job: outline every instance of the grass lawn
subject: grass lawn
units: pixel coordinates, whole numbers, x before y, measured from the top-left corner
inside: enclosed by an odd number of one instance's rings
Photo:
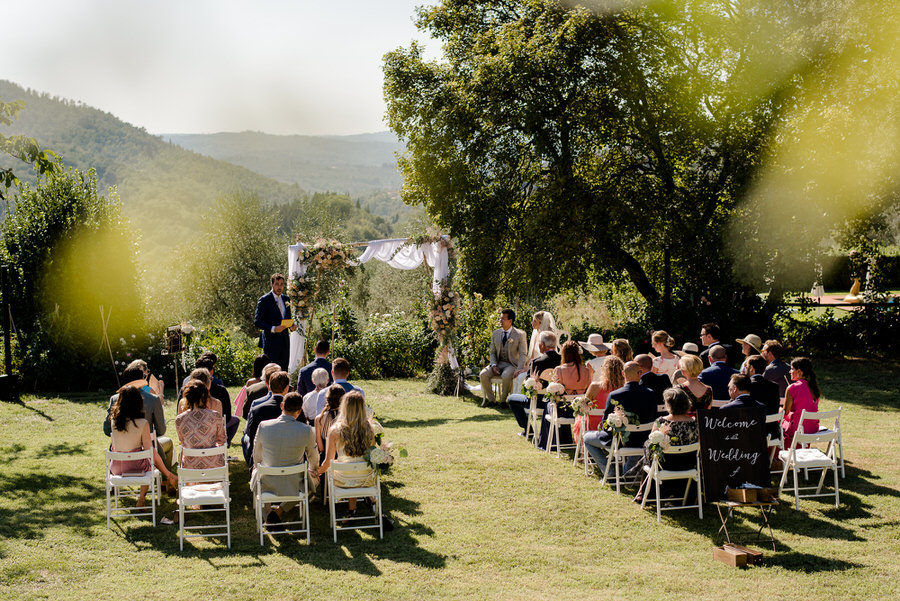
[[[570,462],[537,452],[519,436],[509,410],[481,409],[474,399],[444,398],[423,393],[424,383],[413,380],[360,382],[387,431],[387,437],[410,451],[384,480],[385,507],[398,526],[381,541],[367,533],[342,533],[333,545],[326,512],[317,496],[312,503],[312,545],[283,537],[259,547],[245,466],[231,462],[233,549],[216,539],[187,542],[183,553],[178,551],[177,529],[136,518],[123,519],[106,529],[103,450],[108,443],[100,428],[109,396],[89,393],[25,398],[21,404],[0,403],[0,599],[218,598],[223,599],[429,599],[433,598],[548,599],[896,599],[900,577],[900,470],[895,420],[900,416],[900,366],[895,364],[848,360],[820,364],[824,410],[844,406],[842,422],[848,467],[838,510],[829,500],[803,500],[798,512],[786,493],[772,518],[779,551],[765,550],[764,566],[739,571],[711,559],[719,523],[715,507],[707,504],[701,521],[694,510],[667,513],[657,525],[655,511],[641,511],[627,495],[618,496]],[[743,526],[755,526],[759,517],[748,514]],[[170,516],[174,504],[165,500],[162,510]],[[166,410],[174,436],[172,403]]]

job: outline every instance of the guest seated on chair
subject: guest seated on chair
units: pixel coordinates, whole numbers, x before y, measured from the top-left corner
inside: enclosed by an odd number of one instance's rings
[[[253,399],[248,399],[251,389],[258,394],[253,398],[258,398],[266,389],[265,383],[262,377],[263,368],[270,363],[269,358],[264,354],[254,358],[253,370],[253,374],[251,378],[247,380],[235,399],[234,414],[245,418]]]
[[[482,406],[496,402],[505,403],[511,391],[513,378],[516,371],[525,367],[527,344],[526,336],[523,331],[513,327],[515,316],[515,311],[509,308],[501,310],[500,321],[501,328],[493,330],[490,347],[490,364],[480,372],[480,380],[483,397]],[[502,381],[500,398],[495,400],[491,379],[499,376]]]
[[[575,340],[569,340],[562,346],[562,364],[555,369],[555,380],[566,388],[564,394],[569,395],[579,395],[585,393],[593,378],[592,368],[583,364],[581,346]],[[552,408],[545,404],[544,414],[546,418],[542,420],[538,448],[545,449],[550,433],[550,423],[546,417],[552,414]],[[572,443],[571,427],[563,425],[560,429],[560,440],[556,443],[563,445]],[[573,410],[566,402],[560,402],[557,408],[558,417],[569,418],[573,417]]]
[[[635,357],[634,361],[640,365],[643,372],[640,379],[640,384],[654,391],[656,396],[658,405],[663,405],[663,392],[667,389],[672,387],[672,383],[668,375],[653,373],[653,357],[648,354],[642,354]]]
[[[724,400],[729,398],[728,393],[728,384],[732,375],[739,372],[737,370],[728,366],[726,362],[727,356],[727,350],[723,345],[719,344],[712,347],[709,351],[709,358],[711,365],[700,373],[699,380],[703,383],[709,386],[712,390],[714,400]]]
[[[127,385],[119,390],[110,412],[111,428],[111,450],[117,452],[135,452],[152,448],[151,436],[149,423],[144,417],[144,400],[139,389],[134,386]],[[150,470],[149,460],[139,460],[137,461],[111,461],[110,472],[117,475],[136,473],[142,474]],[[172,488],[177,487],[177,477],[168,469],[157,451],[153,448],[153,462],[164,476]],[[144,504],[147,487],[141,486],[137,505],[141,508]]]
[[[731,401],[720,408],[722,409],[745,408],[760,409],[764,415],[765,410],[765,406],[760,402],[753,398],[750,393],[751,389],[751,381],[749,376],[742,374],[733,374],[729,383],[729,394]]]
[[[316,387],[312,377],[313,374],[316,369],[321,369],[325,370],[328,377],[328,381],[325,386],[329,385],[333,382],[331,377],[332,365],[326,358],[330,352],[330,343],[326,340],[319,340],[316,344],[314,349],[315,357],[313,361],[301,368],[298,374],[297,385],[297,392],[304,397]],[[312,417],[307,413],[307,418],[312,419]]]
[[[670,388],[664,392],[663,399],[668,413],[655,421],[651,431],[662,431],[669,437],[671,446],[681,446],[696,443],[699,439],[698,425],[694,417],[690,417],[688,413],[691,408],[691,403],[685,391],[679,388]],[[696,463],[696,456],[692,454],[674,455],[661,458],[661,468],[668,470],[683,470],[695,467]],[[643,470],[643,466],[649,466],[653,463],[649,448],[649,439],[643,443],[644,449],[644,455],[640,462],[631,470],[630,474],[638,475]],[[664,482],[661,486],[661,497],[665,498],[671,495],[666,488],[674,482]],[[634,502],[641,502],[643,489],[646,483],[646,479],[642,482]],[[655,489],[651,488],[651,495],[655,495]],[[682,482],[677,485],[683,486]]]
[[[776,340],[767,340],[761,350],[761,356],[769,362],[763,375],[767,379],[778,385],[780,397],[784,397],[788,386],[790,385],[790,374],[791,368],[782,359],[784,349],[780,342]]]
[[[320,458],[319,464],[324,463],[326,441],[328,433],[331,427],[336,420],[340,409],[341,400],[346,393],[340,385],[334,384],[327,387],[325,397],[325,405],[320,413],[315,419],[315,438]]]
[[[587,342],[578,341],[582,348],[591,354],[594,357],[586,362],[593,370],[593,382],[599,382],[601,368],[611,348],[610,346],[604,343],[602,335],[597,333],[593,333],[588,336]]]
[[[556,333],[545,331],[540,334],[539,348],[541,352],[529,365],[529,376],[540,381],[543,390],[550,382],[539,377],[546,370],[555,368],[560,365],[561,359],[559,354],[556,350],[557,338]],[[508,403],[518,424],[522,429],[520,435],[524,436],[527,429],[528,417],[530,406],[530,400],[524,394],[511,394],[508,398]],[[542,410],[544,406],[543,393],[537,393],[536,407]]]
[[[786,390],[784,406],[784,417],[782,422],[785,449],[790,448],[795,433],[800,427],[800,418],[803,410],[817,412],[820,395],[820,389],[810,359],[805,357],[797,357],[791,363],[791,377],[793,382]],[[803,433],[816,433],[819,429],[819,420],[807,419],[803,425]]]
[[[284,394],[288,391],[290,383],[290,377],[285,371],[277,371],[269,377],[269,385],[271,396],[265,401],[252,407],[247,420],[244,436],[241,441],[244,455],[248,468],[252,468],[252,452],[256,434],[261,422],[279,417],[282,412],[281,404]]]
[[[311,475],[293,474],[285,476],[265,476],[261,482],[262,492],[271,492],[281,496],[298,495],[301,487],[301,477],[308,476],[311,489],[315,490],[318,478],[311,478],[319,466],[319,457],[316,450],[314,433],[310,427],[301,420],[303,397],[298,393],[292,392],[284,395],[282,413],[279,417],[261,423],[254,441],[253,455],[253,468],[250,480],[250,489],[255,492],[256,484],[259,478],[257,466],[278,467],[295,465],[307,461]],[[270,526],[279,525],[285,512],[289,511],[296,506],[297,502],[285,502],[276,507],[265,507],[266,521]],[[276,530],[284,526],[279,526],[271,530]]]
[[[306,418],[309,422],[314,423],[316,419],[320,414],[327,401],[323,398],[320,402],[320,392],[328,388],[331,381],[332,375],[323,368],[316,368],[311,375],[311,380],[314,386],[314,388],[303,396],[303,412]],[[346,391],[340,386],[342,393]]]
[[[702,408],[707,409],[711,407],[713,396],[712,389],[708,386],[700,381],[698,377],[702,371],[702,362],[698,356],[690,355],[683,355],[679,361],[679,368],[685,378],[677,387],[685,391],[691,403],[692,407],[691,412],[695,412]]]
[[[191,380],[184,386],[182,399],[185,408],[176,418],[176,428],[182,448],[197,449],[221,446],[226,443],[226,434],[223,424],[222,415],[208,407],[210,399],[207,385],[200,380]],[[207,457],[196,457],[191,456],[179,458],[182,467],[192,469],[205,469],[224,466],[221,456]]]
[[[624,363],[617,357],[612,356],[606,358],[600,369],[600,379],[591,383],[585,394],[587,400],[584,409],[605,409],[609,393],[620,388],[625,385],[624,374]],[[596,431],[602,422],[602,415],[591,415],[588,420],[587,431]],[[573,427],[573,436],[577,441],[583,424],[583,416],[579,414]]]
[[[613,412],[617,404],[621,406],[624,411],[636,414],[640,424],[645,424],[654,421],[657,416],[657,407],[656,398],[652,390],[640,385],[639,380],[642,368],[636,363],[632,361],[624,364],[625,385],[609,394],[603,417],[604,421]],[[612,436],[608,431],[588,431],[582,436],[585,447],[601,471],[605,470],[608,453],[612,443]],[[648,433],[632,433],[627,443],[629,447],[640,447],[646,439]],[[627,460],[625,466],[626,471],[638,460],[634,457]]]
[[[359,391],[350,391],[343,396],[337,419],[331,427],[326,440],[325,460],[318,470],[319,475],[326,474],[333,461],[348,462],[361,461],[366,450],[375,443],[375,435],[367,415],[364,398]],[[335,486],[346,488],[369,487],[375,484],[375,472],[373,470],[363,478],[350,481],[344,480],[338,472],[333,475]],[[356,499],[348,499],[349,508],[348,517],[355,517]]]
[[[196,368],[191,373],[189,377],[188,382],[195,380],[199,381],[205,385],[209,391],[211,384],[211,378],[210,374],[206,368]],[[221,401],[213,397],[210,393],[204,407],[216,413],[221,417],[223,414],[223,407]],[[183,396],[179,398],[177,409],[177,413],[181,413],[188,410],[188,402]]]
[[[751,355],[747,360],[748,371],[750,378],[750,396],[765,406],[767,415],[777,414],[780,410],[780,399],[778,386],[764,377],[764,372],[768,362],[760,355]],[[767,433],[775,439],[779,437],[778,423],[774,422],[767,424]]]
[[[652,365],[652,371],[656,374],[663,374],[669,377],[671,384],[675,383],[674,375],[678,368],[678,363],[679,357],[671,351],[676,341],[665,331],[660,330],[654,332],[651,339],[653,348],[659,355],[653,358]]]

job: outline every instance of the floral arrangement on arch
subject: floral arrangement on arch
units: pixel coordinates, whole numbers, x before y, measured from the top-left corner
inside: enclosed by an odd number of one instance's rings
[[[444,346],[450,342],[457,328],[460,302],[459,294],[451,289],[449,281],[441,282],[439,293],[434,298],[434,303],[430,312],[430,326],[437,336],[440,345]]]
[[[670,447],[673,439],[670,435],[670,429],[668,425],[662,425],[660,428],[651,432],[648,437],[648,449],[651,459],[656,459],[661,465],[664,461],[664,451]]]
[[[627,443],[630,434],[626,427],[631,423],[639,423],[637,415],[631,412],[626,412],[618,401],[612,400],[614,406],[613,410],[600,425],[600,429],[608,432],[614,436],[618,437],[621,443]]]
[[[305,247],[298,255],[297,262],[306,265],[306,272],[304,276],[292,279],[288,286],[288,293],[291,299],[292,312],[295,319],[301,319],[309,317],[318,298],[321,288],[321,272],[325,270],[348,269],[354,267],[355,249],[336,240],[327,241],[319,238],[314,244]]]

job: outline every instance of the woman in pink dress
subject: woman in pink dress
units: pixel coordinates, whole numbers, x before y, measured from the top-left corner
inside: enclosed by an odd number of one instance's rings
[[[784,417],[782,423],[784,435],[784,444],[786,449],[790,448],[794,434],[798,431],[802,410],[817,411],[820,392],[816,376],[813,370],[811,360],[805,357],[794,358],[791,364],[790,376],[793,382],[786,390],[784,404]],[[803,433],[816,433],[819,429],[819,420],[807,419],[803,425]]]
[[[585,394],[587,398],[586,409],[604,409],[606,405],[608,394],[613,391],[624,386],[624,363],[617,357],[612,356],[606,358],[600,369],[600,382],[591,382]],[[602,420],[602,415],[591,415],[588,420],[587,429],[592,430],[597,429]],[[583,420],[583,416],[579,414],[573,427],[573,435],[577,441],[581,431]]]
[[[583,362],[581,346],[575,340],[569,340],[562,347],[561,358],[562,364],[555,368],[554,380],[565,387],[564,395],[584,395],[593,378],[593,369]],[[550,422],[545,418],[552,413],[551,403],[548,402],[545,408],[539,437],[538,448],[544,451],[549,438]],[[573,443],[571,426],[561,424],[558,444],[563,445]],[[563,418],[572,418],[574,413],[570,405],[566,402],[560,402],[557,407],[557,416]]]

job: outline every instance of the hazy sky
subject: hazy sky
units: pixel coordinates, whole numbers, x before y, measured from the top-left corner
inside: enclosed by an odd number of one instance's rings
[[[381,62],[384,53],[417,39],[425,43],[431,54],[439,45],[418,32],[413,24],[415,6],[435,4],[429,0],[151,0],[22,0],[4,4],[0,29],[0,77],[28,88],[79,101],[111,113],[154,134],[256,130],[276,134],[350,134],[385,130]]]

